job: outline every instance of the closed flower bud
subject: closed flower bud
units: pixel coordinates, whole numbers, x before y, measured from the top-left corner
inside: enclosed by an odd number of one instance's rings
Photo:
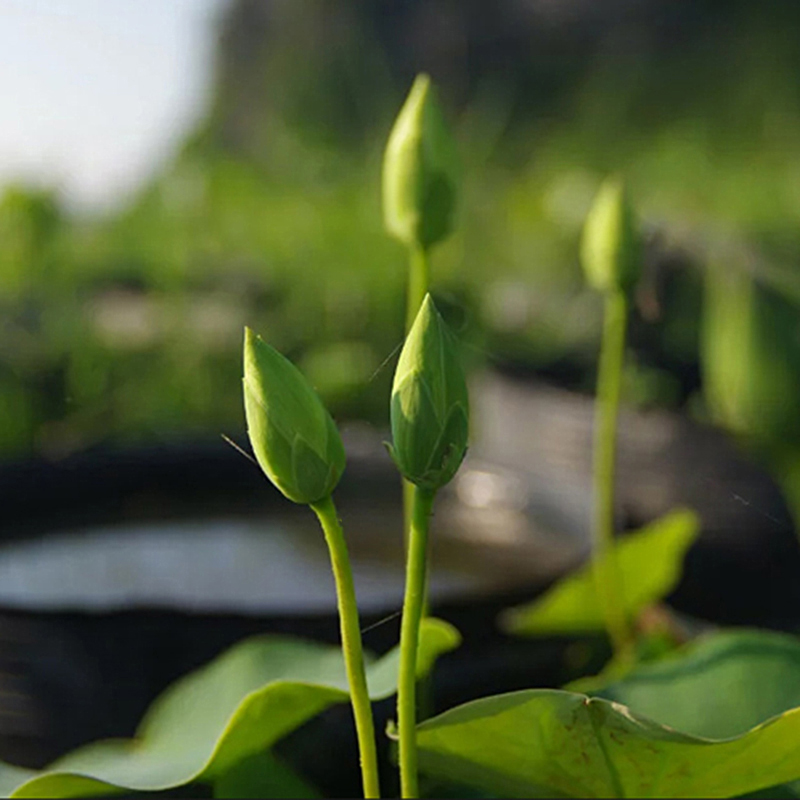
[[[427,248],[445,238],[452,231],[457,195],[458,158],[455,144],[447,127],[433,87],[428,75],[418,75],[406,101],[397,118],[386,147],[383,168],[383,205],[385,225],[389,233],[408,246]]]
[[[435,491],[450,481],[458,469],[466,453],[468,434],[468,395],[464,375],[460,365],[455,339],[435,307],[430,295],[426,295],[403,348],[394,377],[391,402],[391,423],[393,442],[390,452],[402,475],[411,482],[424,489]]]
[[[635,220],[622,182],[614,177],[603,182],[586,220],[581,245],[581,259],[586,279],[591,286],[603,292],[619,290],[627,293],[634,288],[639,279],[641,268],[641,243]]]
[[[333,492],[345,468],[345,454],[341,438],[330,415],[307,380],[294,365],[246,327],[244,351],[244,396],[249,438],[259,464],[269,479],[288,499],[301,504],[310,504],[325,499]]]

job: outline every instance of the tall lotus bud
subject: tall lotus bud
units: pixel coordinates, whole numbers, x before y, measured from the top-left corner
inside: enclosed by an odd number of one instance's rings
[[[641,270],[641,244],[639,231],[622,182],[616,178],[609,178],[601,186],[586,220],[581,245],[581,261],[588,284],[603,292],[616,291],[630,292],[638,281]]]
[[[457,344],[452,333],[439,314],[430,296],[426,295],[401,353],[394,378],[391,402],[391,424],[393,443],[390,452],[402,475],[409,481],[424,489],[435,491],[450,481],[460,466],[467,449],[469,407],[465,378],[459,360]]]
[[[430,78],[426,75],[418,75],[397,118],[386,147],[383,168],[383,205],[385,225],[388,232],[410,247],[427,248],[445,238],[452,230],[457,197],[458,179],[458,159],[455,143],[447,127]]]
[[[259,464],[269,479],[288,499],[301,504],[315,503],[328,497],[337,485],[345,467],[345,454],[342,442],[332,418],[307,380],[293,364],[246,327],[244,350],[244,396],[249,438]]]

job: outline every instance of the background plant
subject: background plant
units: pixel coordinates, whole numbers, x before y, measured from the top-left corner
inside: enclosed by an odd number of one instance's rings
[[[391,376],[385,369],[369,380],[403,335],[405,256],[384,239],[375,189],[380,181],[383,144],[415,70],[397,64],[399,26],[382,26],[377,10],[325,12],[352,16],[338,45],[296,20],[317,18],[324,10],[301,3],[285,7],[267,32],[264,16],[234,3],[224,23],[233,40],[253,43],[245,52],[223,42],[206,117],[149,185],[123,209],[93,219],[75,215],[54,192],[9,186],[0,207],[4,347],[0,351],[0,410],[0,445],[7,454],[69,451],[102,441],[143,442],[240,429],[239,405],[221,387],[239,375],[239,329],[247,321],[307,370],[337,415],[380,422]],[[601,314],[582,284],[574,243],[601,176],[616,170],[626,175],[644,217],[685,246],[685,266],[665,272],[656,342],[640,340],[637,309],[624,391],[636,402],[698,409],[698,308],[702,300],[702,248],[720,256],[752,250],[791,280],[797,252],[794,176],[800,145],[794,81],[798,59],[797,12],[782,3],[699,3],[669,8],[672,26],[657,25],[659,4],[645,4],[624,20],[609,7],[587,35],[579,17],[559,28],[525,24],[537,47],[507,47],[508,73],[492,74],[486,49],[466,76],[446,55],[439,89],[460,144],[467,175],[461,227],[437,252],[438,286],[466,304],[467,334],[494,354],[591,392]],[[611,44],[626,25],[642,33],[623,59]],[[474,40],[481,22],[464,5],[455,13]],[[422,65],[434,63],[429,44],[418,45]],[[297,64],[297,53],[315,54]]]
[[[617,179],[609,179],[602,187],[587,218],[581,246],[581,259],[588,283],[604,296],[604,322],[599,364],[594,434],[593,477],[594,508],[592,525],[593,539],[593,560],[598,597],[603,608],[608,631],[618,656],[622,657],[632,649],[633,644],[624,609],[624,593],[625,577],[619,567],[613,546],[615,522],[615,486],[617,422],[624,364],[629,301],[640,275],[642,255],[637,228],[621,182]]]

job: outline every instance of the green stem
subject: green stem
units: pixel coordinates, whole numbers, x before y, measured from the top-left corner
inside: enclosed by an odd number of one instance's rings
[[[342,645],[359,747],[364,798],[380,798],[380,789],[373,718],[366,680],[357,603],[346,543],[333,500],[330,496],[310,506],[319,518],[330,553],[337,594]]]
[[[409,270],[406,315],[406,336],[410,332],[423,301],[429,290],[430,280],[430,265],[429,250],[421,245],[415,245],[409,249]],[[403,531],[404,553],[408,554],[415,492],[416,486],[403,478]],[[433,693],[431,679],[427,677],[421,681],[417,710],[420,720],[430,716],[433,705]],[[428,617],[429,611],[427,579],[424,583],[421,617]]]
[[[593,566],[596,586],[609,634],[617,656],[625,657],[631,654],[633,642],[625,612],[622,590],[622,578],[614,549],[614,499],[617,423],[624,359],[627,321],[627,298],[621,291],[612,291],[606,295],[605,301],[603,333],[598,376],[594,439],[594,465]]]
[[[401,629],[397,708],[398,717],[399,755],[401,794],[402,798],[416,798],[418,794],[416,723],[416,667],[420,628],[425,598],[428,528],[435,493],[414,486],[410,533],[408,544],[405,593]]]
[[[409,255],[409,274],[407,294],[406,319],[406,335],[410,331],[420,307],[429,290],[430,278],[430,264],[428,250],[422,246],[418,245],[410,248]]]
[[[406,319],[406,336],[410,332],[423,301],[429,290],[430,278],[430,266],[429,251],[421,245],[415,245],[409,248],[409,272],[407,292]],[[412,519],[412,509],[415,485],[403,479],[403,521],[404,543],[405,552],[408,553],[410,532]],[[423,605],[423,617],[427,612],[427,596]]]
[[[408,554],[410,533],[412,521],[412,515],[413,501],[415,490],[415,485],[404,478],[402,479],[403,495],[403,535],[404,553]]]

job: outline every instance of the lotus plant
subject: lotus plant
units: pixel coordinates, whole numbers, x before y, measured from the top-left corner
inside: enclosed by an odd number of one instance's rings
[[[373,717],[367,686],[357,605],[351,568],[345,539],[332,496],[345,467],[345,451],[337,428],[317,394],[299,370],[289,361],[249,329],[245,331],[244,360],[244,386],[245,408],[249,437],[258,462],[267,477],[290,501],[310,507],[318,517],[329,549],[337,593],[341,638],[359,747],[364,796],[368,798],[380,797],[380,791]]]
[[[621,572],[614,550],[614,488],[617,424],[624,360],[629,298],[636,285],[641,269],[641,249],[639,233],[622,181],[610,177],[601,187],[585,223],[580,252],[582,265],[587,282],[604,296],[604,318],[597,386],[593,458],[593,563],[597,591],[605,616],[607,629],[617,655],[624,659],[632,653],[633,637],[625,611]]]
[[[409,254],[405,331],[408,335],[430,285],[430,252],[434,245],[447,238],[453,230],[460,172],[456,146],[447,126],[433,85],[428,75],[420,74],[416,78],[407,98],[397,117],[386,146],[383,165],[383,211],[386,230],[406,246]],[[412,486],[405,480],[403,497],[404,511],[404,534],[407,548],[411,522]]]
[[[415,669],[420,626],[425,603],[429,521],[436,492],[452,479],[463,460],[467,448],[469,409],[467,388],[454,337],[437,310],[430,295],[426,295],[400,356],[394,377],[390,409],[393,443],[388,449],[400,472],[411,487],[411,513],[408,537],[405,598],[402,615],[398,685],[398,724],[401,789],[403,797],[418,797],[416,726]]]
[[[436,93],[428,75],[420,74],[416,79],[394,125],[386,146],[383,167],[383,206],[385,227],[389,233],[403,243],[409,251],[409,273],[406,318],[406,333],[410,330],[429,287],[430,278],[429,255],[432,247],[449,236],[453,229],[458,191],[459,165],[455,143],[447,127]]]

